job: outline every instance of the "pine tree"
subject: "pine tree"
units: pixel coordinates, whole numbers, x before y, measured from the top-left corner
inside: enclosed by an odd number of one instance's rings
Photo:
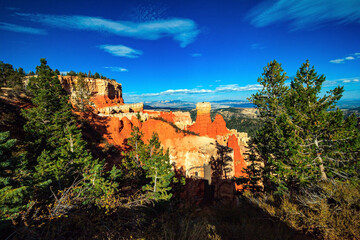
[[[15,218],[22,210],[26,209],[26,203],[25,199],[27,198],[29,188],[24,180],[24,178],[27,172],[26,169],[26,161],[24,160],[22,155],[16,154],[15,145],[17,140],[13,139],[10,139],[10,135],[9,132],[0,132],[0,221],[6,219],[11,218]]]
[[[289,88],[285,85],[286,75],[278,63],[274,61],[264,68],[263,77],[258,80],[264,88],[249,99],[257,106],[264,124],[250,144],[250,158],[252,162],[248,171],[254,170],[249,175],[255,180],[261,175],[265,189],[266,190],[281,194],[289,190],[295,190],[304,185],[326,179],[329,177],[346,179],[356,176],[359,171],[358,155],[359,143],[359,132],[356,127],[356,117],[352,116],[345,120],[341,111],[337,109],[335,104],[342,97],[343,88],[338,87],[330,91],[323,97],[319,96],[322,84],[325,80],[324,75],[318,76],[313,67],[311,69],[308,61],[304,63],[296,75]],[[240,179],[237,181],[249,184],[250,179]]]
[[[94,79],[99,79],[100,78],[100,74],[96,72],[95,73],[93,76]]]
[[[131,132],[132,137],[128,139],[128,144],[130,147],[129,151],[125,154],[126,156],[122,164],[125,173],[127,173],[124,178],[132,179],[131,184],[135,187],[140,187],[147,194],[147,199],[156,201],[161,200],[169,200],[173,194],[169,193],[171,189],[170,184],[173,178],[174,174],[169,158],[169,153],[164,151],[160,144],[158,136],[155,132],[147,145],[142,140],[143,135],[138,127],[134,127],[132,134]]]
[[[175,174],[172,169],[172,165],[170,163],[169,155],[169,151],[164,152],[164,151],[160,144],[158,135],[154,132],[146,148],[147,156],[143,159],[142,166],[146,173],[146,177],[150,179],[150,183],[142,187],[145,192],[146,190],[149,197],[154,200],[169,200],[173,196],[170,192],[171,188],[170,185]]]
[[[38,199],[42,199],[46,201],[49,195],[57,194],[58,192],[67,193],[78,191],[77,199],[81,198],[86,203],[98,201],[98,196],[107,196],[114,193],[117,184],[111,180],[112,176],[108,179],[103,171],[104,163],[93,159],[91,155],[86,149],[86,145],[82,138],[81,132],[76,126],[76,120],[71,111],[71,106],[65,91],[63,90],[57,77],[48,65],[45,59],[41,59],[41,65],[37,67],[38,77],[30,79],[29,86],[29,90],[33,95],[32,101],[35,107],[23,111],[23,115],[28,121],[24,127],[28,136],[30,153],[28,157],[34,170],[33,176],[34,188],[34,195]],[[72,189],[72,191],[63,191],[66,189]]]
[[[321,97],[320,95],[321,87],[325,79],[324,75],[319,76],[313,66],[311,68],[308,60],[300,68],[291,84],[289,95],[288,111],[297,130],[297,135],[301,138],[301,142],[298,156],[305,162],[316,180],[326,180],[330,177],[342,178],[346,179],[357,174],[356,170],[359,166],[357,156],[359,148],[359,132],[356,127],[357,122],[354,114],[345,120],[341,110],[336,107],[336,102],[340,100],[344,91],[343,87],[337,87]]]
[[[23,71],[20,67],[18,72],[16,69],[15,70],[11,64],[3,63],[4,62],[0,61],[0,87],[6,87],[13,88],[17,90],[23,89],[22,76],[23,78]]]

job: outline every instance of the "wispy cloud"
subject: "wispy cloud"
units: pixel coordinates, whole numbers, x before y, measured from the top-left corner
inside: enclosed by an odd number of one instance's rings
[[[13,24],[2,22],[0,22],[0,29],[10,31],[22,33],[25,33],[39,35],[45,35],[46,33],[47,32],[42,29],[41,29],[29,27]]]
[[[103,68],[110,69],[111,71],[118,72],[128,72],[128,69],[121,67],[105,67]]]
[[[203,55],[200,53],[194,53],[190,55],[193,57],[201,57]]]
[[[346,62],[344,61],[346,60],[342,58],[340,59],[336,59],[328,61],[331,63],[335,63],[338,64]]]
[[[332,80],[327,80],[324,82],[324,86],[327,87],[335,86],[340,84],[355,83],[360,83],[360,77],[354,77],[350,78],[343,78]]]
[[[339,64],[344,63],[347,61],[355,60],[356,58],[360,58],[360,53],[354,53],[347,56],[348,57],[340,58],[328,61],[331,63]]]
[[[142,56],[142,51],[133,49],[129,47],[122,45],[100,45],[99,48],[115,56],[117,56],[129,58],[138,58],[141,54]]]
[[[228,85],[221,85],[215,89],[215,92],[226,92],[249,91],[261,90],[262,88],[262,86],[258,84],[249,85],[245,86],[239,86],[236,84],[232,84]]]
[[[34,22],[38,22],[50,26],[66,29],[77,29],[95,31],[106,32],[117,35],[127,37],[131,37],[139,39],[155,40],[166,37],[172,37],[174,40],[179,42],[181,47],[185,47],[194,41],[200,32],[195,22],[190,19],[175,18],[138,23],[127,21],[116,21],[99,17],[84,16],[78,15],[54,15],[40,14],[18,13],[16,14]]]
[[[126,97],[137,98],[155,97],[160,96],[170,95],[187,94],[185,95],[192,94],[205,94],[212,93],[229,92],[250,91],[258,90],[262,89],[262,86],[258,84],[253,85],[241,86],[240,86],[236,84],[233,84],[229,85],[222,85],[214,89],[171,89],[164,91],[156,93],[133,94],[130,94]]]
[[[248,15],[247,18],[255,27],[262,27],[281,22],[289,22],[293,30],[317,27],[322,24],[331,22],[335,22],[339,24],[356,23],[360,23],[360,1],[358,0],[301,0],[302,1],[296,0],[267,0],[257,5]]]

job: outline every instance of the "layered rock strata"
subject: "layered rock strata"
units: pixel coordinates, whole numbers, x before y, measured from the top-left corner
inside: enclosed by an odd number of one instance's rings
[[[101,108],[107,106],[119,104],[125,104],[122,95],[122,85],[113,80],[88,78],[86,77],[84,80],[87,86],[87,90],[88,90],[91,97],[97,108]],[[76,93],[75,89],[78,80],[78,76],[63,76],[59,75],[58,77],[63,88],[71,95]]]

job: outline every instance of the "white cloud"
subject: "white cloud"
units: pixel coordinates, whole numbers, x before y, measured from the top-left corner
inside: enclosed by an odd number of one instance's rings
[[[252,91],[258,90],[262,89],[262,86],[258,84],[252,85],[243,86],[239,86],[236,84],[231,84],[229,85],[222,85],[218,87],[214,90],[210,89],[171,89],[164,91],[156,93],[152,93],[136,94],[129,95],[127,96],[132,98],[147,97],[154,97],[167,95],[184,94],[206,94],[210,93],[229,92]]]
[[[106,32],[125,37],[131,37],[139,39],[155,40],[166,37],[172,37],[174,40],[179,42],[181,47],[185,47],[194,41],[200,32],[195,22],[190,19],[175,18],[169,19],[156,20],[148,22],[141,22],[141,23],[126,21],[117,21],[106,19],[99,17],[95,17],[75,15],[54,15],[40,14],[18,13],[18,15],[35,22],[39,22],[46,25],[67,29],[77,29],[95,31]]]
[[[201,57],[203,55],[200,53],[194,53],[190,55],[193,57]]]
[[[328,61],[331,63],[335,63],[337,64],[341,63],[345,63],[345,61],[355,60],[353,59],[358,58],[360,58],[360,53],[352,53],[354,54],[349,54],[347,57],[343,58],[336,59]]]
[[[138,58],[141,54],[142,56],[142,51],[133,49],[129,47],[122,45],[100,45],[99,48],[115,56],[117,56],[129,58]]]
[[[330,60],[330,63],[336,63],[337,64],[346,62],[345,61],[345,59],[333,59],[335,60]]]
[[[324,86],[328,87],[340,85],[339,84],[357,83],[359,83],[360,82],[359,77],[354,77],[352,78],[343,78],[332,80],[327,80],[324,82]]]
[[[42,29],[35,28],[22,26],[19,25],[2,22],[0,22],[0,29],[10,31],[22,33],[25,33],[39,35],[45,35],[46,33],[46,31]]]
[[[293,30],[318,27],[325,23],[335,22],[339,24],[360,23],[360,1],[358,0],[301,0],[267,0],[260,3],[251,10],[247,17],[254,26],[258,27],[262,27],[281,22],[289,22]]]
[[[128,72],[128,69],[121,67],[103,67],[109,69],[112,71],[117,72]]]
[[[215,91],[218,92],[225,92],[242,91],[251,91],[260,90],[262,89],[262,85],[256,84],[244,86],[239,86],[236,84],[232,84],[230,85],[222,85],[216,88]]]
[[[221,82],[221,80],[215,80],[215,82]]]

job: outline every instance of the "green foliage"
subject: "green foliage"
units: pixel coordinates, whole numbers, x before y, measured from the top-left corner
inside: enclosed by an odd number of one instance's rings
[[[10,135],[9,132],[0,132],[0,221],[9,218],[15,218],[20,212],[26,208],[26,204],[25,200],[27,193],[28,188],[25,184],[23,178],[25,175],[25,167],[26,163],[21,155],[17,154],[15,149],[16,139],[10,139]]]
[[[96,72],[95,73],[93,76],[94,79],[99,79],[100,78],[100,74]]]
[[[128,139],[128,145],[132,148],[126,155],[126,160],[122,163],[128,173],[128,177],[131,172],[132,177],[138,178],[136,180],[145,192],[148,199],[157,201],[160,200],[169,200],[173,194],[169,193],[171,189],[170,185],[173,179],[174,175],[171,164],[170,163],[168,151],[164,153],[164,151],[160,144],[158,136],[155,132],[147,145],[142,140],[143,135],[136,126],[135,128],[134,126],[132,134],[131,132],[132,137]],[[145,177],[147,180],[144,184],[140,179]]]
[[[337,109],[335,104],[342,97],[343,87],[338,87],[330,91],[325,96],[320,97],[321,86],[325,79],[324,75],[318,76],[313,67],[311,69],[308,61],[303,64],[288,88],[285,84],[287,77],[279,63],[272,61],[264,69],[263,77],[258,79],[259,83],[263,86],[262,90],[252,96],[249,100],[253,102],[257,107],[264,125],[257,133],[250,145],[250,151],[254,159],[251,161],[258,166],[249,167],[255,172],[250,175],[258,179],[261,175],[265,189],[280,194],[290,190],[292,191],[310,183],[328,179],[330,177],[344,180],[358,176],[359,172],[358,150],[359,146],[359,132],[356,126],[356,120],[355,116],[350,117],[345,120],[341,111]]]
[[[170,184],[175,174],[172,169],[172,165],[170,163],[169,155],[169,151],[164,152],[162,147],[160,145],[159,139],[157,134],[153,133],[152,137],[146,147],[145,152],[146,155],[142,162],[142,166],[146,173],[146,177],[150,179],[150,183],[144,186],[143,185],[143,190],[147,191],[148,196],[152,199],[157,200],[169,200],[173,196],[169,192],[171,189]]]
[[[115,180],[116,168],[107,174],[103,172],[104,163],[100,161],[93,159],[91,155],[86,149],[86,144],[82,139],[82,135],[76,124],[76,120],[71,111],[71,107],[66,93],[62,88],[56,75],[47,64],[46,59],[41,59],[41,65],[37,67],[38,77],[30,79],[28,88],[33,96],[32,101],[35,107],[23,111],[23,116],[28,120],[24,127],[29,142],[28,157],[30,164],[34,171],[32,176],[33,190],[33,195],[39,202],[52,202],[53,200],[47,197],[52,194],[56,201],[52,203],[53,209],[50,214],[65,214],[71,205],[81,202],[84,204],[95,204],[102,205],[104,199],[113,195],[118,185]]]
[[[67,71],[67,76],[76,76],[77,74],[75,71],[71,70],[68,72]]]
[[[17,89],[23,89],[22,77],[25,75],[23,69],[21,68],[19,68],[19,70],[14,69],[12,65],[10,64],[5,63],[1,61],[0,62],[0,87],[7,87]]]

